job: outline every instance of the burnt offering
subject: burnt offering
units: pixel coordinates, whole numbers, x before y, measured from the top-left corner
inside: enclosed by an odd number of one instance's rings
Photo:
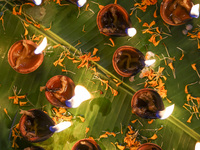
[[[191,0],[163,0],[162,4],[161,2],[160,12],[162,19],[167,23],[171,25],[181,25],[185,23],[191,19],[193,18],[190,16],[190,12],[193,4],[192,4]]]
[[[72,150],[101,150],[101,148],[99,146],[94,140],[90,139],[83,139],[78,141],[77,141],[72,148]]]
[[[42,64],[44,56],[41,52],[41,54],[35,54],[34,51],[37,47],[37,46],[33,41],[27,40],[21,40],[13,44],[9,50],[8,55],[8,61],[11,67],[16,71],[23,74],[26,74],[34,71]]]
[[[97,25],[99,29],[99,31],[105,35],[110,36],[127,36],[126,30],[132,26],[131,23],[129,16],[129,15],[125,9],[119,5],[117,4],[110,4],[102,8],[99,12],[97,16]]]
[[[119,48],[115,51],[115,52],[113,56],[112,63],[115,70],[118,74],[124,77],[128,77],[136,75],[139,72],[144,68],[145,64],[145,57],[142,52],[141,52],[135,48],[134,48],[130,46],[123,46]]]
[[[69,108],[65,105],[65,101],[70,99],[74,96],[75,92],[74,93],[75,85],[74,83],[69,77],[61,75],[57,75],[49,79],[49,80],[46,84],[45,95],[48,101],[53,105],[57,107],[62,107]]]
[[[140,117],[147,119],[155,119],[159,118],[158,112],[164,110],[164,105],[162,99],[158,93],[155,90],[146,88],[147,89],[142,89],[138,91],[134,94],[131,102],[132,112],[139,116]]]
[[[162,150],[161,147],[155,144],[151,143],[144,143],[146,144],[142,144],[140,147],[139,146],[137,150]]]
[[[51,136],[52,136],[53,132],[52,133],[49,129],[50,126],[54,126],[55,124],[54,122],[47,114],[40,110],[36,109],[32,109],[28,111],[21,111],[22,116],[19,123],[19,128],[22,136],[27,140],[31,142],[39,142],[43,141],[47,139]]]

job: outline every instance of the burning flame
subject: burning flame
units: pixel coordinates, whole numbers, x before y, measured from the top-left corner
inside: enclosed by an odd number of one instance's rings
[[[156,60],[154,59],[150,59],[152,60],[146,60],[145,62],[146,66],[150,66],[156,62]]]
[[[175,104],[172,105],[168,107],[164,110],[163,111],[159,111],[158,114],[161,120],[162,118],[162,120],[168,118],[172,113],[174,109]]]
[[[47,44],[47,38],[45,37],[39,46],[35,49],[34,53],[37,54],[43,53],[41,52],[46,48]]]
[[[41,5],[42,1],[43,0],[34,0],[32,1],[36,4],[34,5]]]
[[[193,5],[190,12],[190,16],[194,18],[198,18],[199,16],[199,4],[195,4],[197,5]]]
[[[195,150],[199,150],[200,148],[200,142],[196,142],[195,149]]]
[[[71,99],[66,101],[65,104],[66,102],[66,106],[73,108],[74,108],[78,107],[81,103],[91,98],[92,97],[91,95],[86,88],[80,85],[77,85],[75,88],[75,94]]]
[[[66,122],[62,122],[54,126],[50,126],[49,130],[52,132],[60,132],[66,129],[72,125],[72,123],[68,121],[64,121]]]
[[[77,3],[78,7],[80,7],[84,6],[87,1],[88,0],[78,0]]]
[[[131,37],[133,37],[137,32],[138,31],[134,28],[128,28],[126,31],[127,35]]]

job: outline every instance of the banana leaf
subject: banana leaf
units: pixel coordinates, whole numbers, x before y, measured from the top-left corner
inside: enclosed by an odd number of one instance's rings
[[[200,89],[198,73],[190,66],[195,63],[198,71],[200,70],[198,43],[198,39],[192,39],[188,36],[181,33],[187,25],[175,26],[169,26],[169,30],[165,24],[164,24],[159,12],[161,1],[158,1],[157,5],[148,6],[145,12],[139,9],[135,9],[130,17],[133,27],[137,29],[137,34],[133,37],[111,37],[116,45],[110,46],[110,37],[104,35],[99,32],[96,22],[96,18],[100,9],[99,4],[104,6],[115,2],[112,0],[102,1],[98,0],[93,1],[88,0],[86,5],[81,8],[66,1],[61,1],[60,5],[55,1],[45,1],[41,6],[32,6],[24,3],[26,1],[2,0],[0,2],[0,73],[0,109],[1,113],[0,120],[1,135],[0,142],[1,149],[23,149],[32,145],[40,146],[48,150],[70,150],[77,141],[84,138],[93,137],[100,146],[102,150],[113,150],[118,149],[116,144],[125,145],[124,139],[128,130],[127,126],[131,125],[133,130],[138,131],[139,134],[137,139],[142,143],[151,142],[160,146],[164,150],[193,150],[196,142],[200,140],[200,129],[199,112],[193,113],[193,117],[190,124],[187,121],[193,111],[190,112],[182,106],[187,102],[187,93],[185,93],[185,85],[192,84],[188,88],[191,95],[196,98],[200,96],[198,90]],[[46,141],[33,144],[28,142],[24,139],[18,137],[16,142],[20,147],[12,146],[13,142],[12,130],[19,121],[21,116],[20,109],[27,110],[35,108],[45,110],[50,117],[54,116],[52,110],[53,106],[46,100],[44,92],[40,92],[40,87],[45,85],[48,80],[55,75],[65,75],[69,77],[74,81],[75,85],[83,85],[92,93],[93,98],[84,102],[77,108],[68,109],[67,112],[73,115],[72,124],[69,128],[59,133],[55,133]],[[165,84],[167,91],[167,97],[172,103],[170,104],[166,98],[163,99],[165,107],[175,104],[175,108],[171,116],[164,120],[157,119],[150,125],[147,119],[142,119],[132,113],[131,104],[131,99],[135,92],[143,88],[146,78],[140,78],[139,73],[134,77],[134,81],[130,81],[129,78],[123,78],[116,73],[112,65],[112,58],[116,49],[123,45],[127,45],[135,47],[145,54],[150,51],[156,54],[156,62],[151,68],[158,71],[159,67],[164,67],[163,75],[167,77]],[[10,67],[7,57],[9,49],[15,42],[24,39],[32,39],[33,35],[47,37],[48,42],[43,63],[37,70],[29,74],[20,74],[16,72]],[[98,77],[91,69],[86,67],[77,69],[79,64],[73,62],[69,59],[65,58],[63,62],[64,67],[53,65],[63,51],[68,51],[77,59],[80,54],[85,54],[92,53],[95,47],[99,50],[96,55],[100,57],[100,61],[96,62],[91,62],[91,66],[97,67]],[[151,34],[146,33],[142,34],[145,28],[142,24],[146,23],[150,24],[153,20],[157,23],[154,27],[159,27],[162,31],[166,33],[163,40],[156,47],[149,41]],[[27,98],[22,101],[28,101],[28,105],[23,106],[15,105],[9,97],[14,95],[13,90],[15,89],[19,95],[26,95]],[[135,6],[136,1],[132,0],[118,0],[118,4],[125,8],[130,15]],[[194,18],[187,24],[191,24],[193,28],[190,33],[195,34],[194,29],[199,27],[199,19]],[[106,138],[98,138],[107,131],[116,133],[116,137],[110,136]],[[174,75],[171,68],[165,64],[165,61],[173,60],[175,70]],[[155,132],[158,137],[154,140],[144,140],[151,137]],[[18,13],[22,4],[22,14],[13,14],[13,7]],[[106,90],[106,84],[102,84],[102,80],[108,81],[109,86]],[[77,116],[83,116],[86,120],[82,123]],[[114,96],[111,89],[118,90],[118,95]],[[119,87],[112,79],[115,79],[122,83]],[[152,16],[157,9],[157,18]],[[180,60],[182,53],[182,49],[184,52],[184,58]],[[137,119],[140,120],[135,123],[130,122]],[[91,129],[86,134],[86,128]],[[198,0],[194,0],[193,3],[198,3]],[[62,69],[69,70],[63,73]],[[7,114],[3,110],[7,109]],[[137,19],[141,18],[141,22]],[[139,0],[136,2],[141,3]]]

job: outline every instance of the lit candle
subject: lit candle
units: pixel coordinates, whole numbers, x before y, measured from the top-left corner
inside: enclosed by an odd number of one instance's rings
[[[200,150],[200,142],[196,142],[195,149],[196,150]]]
[[[9,50],[8,55],[8,61],[11,67],[16,71],[20,73],[25,74],[30,73],[34,71],[42,64],[44,56],[43,53],[37,54],[37,56],[34,52],[37,47],[38,47],[33,41],[27,40],[21,40],[14,43]]]
[[[130,46],[122,46],[118,48],[113,55],[112,63],[115,70],[118,74],[124,77],[128,77],[133,76],[140,72],[145,66],[145,57],[142,52],[141,52],[135,48]]]
[[[157,60],[153,58],[155,58],[155,54],[153,52],[149,51],[148,51],[145,56],[145,60],[146,58],[145,63],[145,64],[147,67],[153,65],[156,61]]]
[[[193,4],[191,0],[172,0],[174,1],[168,0],[163,0],[163,2],[161,4],[160,10],[160,14],[163,20],[167,23],[175,26],[184,24],[188,21],[192,19],[191,15],[190,17],[190,12],[192,8]]]
[[[70,99],[65,101],[66,106],[71,108],[75,108],[77,107],[83,102],[91,98],[92,97],[88,90],[84,87],[80,85],[77,85],[75,88],[75,95]]]
[[[99,12],[97,16],[97,25],[101,33],[108,36],[127,36],[133,37],[136,33],[136,29],[132,27],[132,26],[129,15],[125,9],[121,6],[117,4],[110,4],[105,6],[99,11]]]

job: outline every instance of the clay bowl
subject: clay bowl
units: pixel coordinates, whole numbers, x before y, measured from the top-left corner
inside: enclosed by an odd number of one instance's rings
[[[98,12],[97,19],[97,25],[99,29],[99,31],[103,34],[107,36],[127,36],[126,29],[131,27],[132,25],[130,20],[129,15],[125,9],[121,6],[117,4],[110,4],[105,6]]]
[[[78,141],[73,145],[72,150],[101,150],[101,148],[99,146],[94,140],[90,139],[83,139]]]
[[[74,93],[75,85],[74,83],[69,77],[61,75],[57,75],[51,78],[50,78],[46,84],[46,88],[45,95],[48,101],[53,105],[57,107],[61,107],[68,108],[65,103],[65,101],[70,99],[74,96],[75,92]],[[64,85],[62,84],[67,83]],[[63,87],[66,86],[65,88]],[[64,91],[61,91],[62,90]]]
[[[128,77],[136,75],[138,73],[144,68],[145,64],[145,57],[142,52],[141,52],[135,48],[130,46],[121,46],[123,47],[119,47],[114,53],[112,61],[113,66],[116,72],[120,75],[124,77]]]
[[[54,126],[55,124],[54,122],[47,114],[40,110],[36,109],[32,109],[27,112],[29,112],[33,115],[32,116],[25,114],[22,115],[20,119],[19,126],[19,127],[21,134],[27,141],[35,143],[37,142],[41,142],[47,139],[53,135],[53,131],[52,133],[49,129],[50,126]]]
[[[140,147],[139,146],[137,150],[162,150],[161,147],[155,144],[151,143],[144,143],[146,144],[142,144]]]
[[[142,118],[149,119],[158,119],[157,112],[160,111],[164,110],[164,105],[162,99],[158,93],[154,90],[152,89],[146,88],[138,91],[133,95],[131,103],[132,111],[133,113]]]
[[[42,64],[44,57],[43,53],[39,54],[34,54],[34,50],[38,47],[37,46],[33,41],[27,40],[22,40],[15,42],[10,48],[8,54],[8,61],[11,67],[17,72],[22,74],[26,74],[30,73],[34,71]],[[25,47],[24,45],[26,45],[26,49]],[[26,44],[23,44],[24,43]]]
[[[160,14],[162,18],[167,24],[171,25],[176,26],[184,24],[193,18],[191,17],[190,16],[190,11],[192,7],[193,3],[192,4],[191,0],[186,0],[186,2],[185,4],[181,3],[177,3],[178,0],[163,0],[160,7]]]

